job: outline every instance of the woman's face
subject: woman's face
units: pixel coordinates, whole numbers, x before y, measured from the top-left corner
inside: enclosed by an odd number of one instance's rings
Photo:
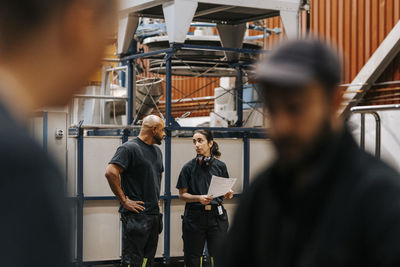
[[[200,155],[207,156],[211,156],[210,150],[213,144],[213,141],[209,142],[207,140],[205,136],[199,133],[195,133],[193,137],[193,143],[197,154]]]

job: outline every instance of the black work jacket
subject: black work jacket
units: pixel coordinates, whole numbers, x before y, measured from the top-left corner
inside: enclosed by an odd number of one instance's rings
[[[305,179],[305,185],[299,190],[293,190],[293,176],[288,169],[284,174],[275,164],[260,174],[241,199],[231,228],[220,255],[219,266],[228,267],[258,266],[275,267],[311,267],[400,266],[400,176],[384,163],[359,149],[348,130],[331,140]]]

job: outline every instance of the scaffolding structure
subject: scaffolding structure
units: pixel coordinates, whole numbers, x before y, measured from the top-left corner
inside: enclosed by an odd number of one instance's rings
[[[121,137],[123,143],[127,141],[129,137],[138,135],[140,128],[137,122],[135,102],[136,66],[136,60],[143,58],[148,59],[164,56],[166,69],[165,86],[165,117],[166,131],[164,160],[165,170],[164,175],[165,191],[160,198],[164,201],[164,248],[162,261],[167,263],[171,259],[170,254],[170,207],[172,199],[177,199],[178,195],[171,195],[171,138],[173,132],[179,133],[192,132],[198,128],[194,127],[182,127],[177,123],[172,115],[172,107],[173,101],[171,96],[172,86],[172,79],[171,62],[176,52],[181,49],[198,50],[209,50],[229,52],[259,54],[264,51],[258,50],[239,49],[218,47],[202,46],[179,44],[166,49],[152,52],[135,54],[123,57],[120,61],[127,65],[127,120],[128,124],[124,126],[114,125],[84,125],[82,120],[76,127],[69,128],[69,136],[73,136],[77,138],[77,196],[72,198],[76,200],[76,264],[83,264],[83,210],[85,201],[94,200],[113,200],[117,198],[110,196],[85,196],[83,187],[84,171],[83,157],[84,145],[84,136],[117,136]],[[236,83],[236,93],[237,121],[234,127],[227,128],[207,127],[202,127],[212,132],[216,138],[241,138],[243,141],[243,191],[248,186],[250,177],[250,138],[265,138],[265,130],[260,128],[242,128],[243,114],[243,68],[250,66],[253,62],[231,62],[225,61],[222,63],[227,64],[237,72]]]

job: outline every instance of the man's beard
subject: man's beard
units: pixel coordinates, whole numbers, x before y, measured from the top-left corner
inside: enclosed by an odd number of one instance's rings
[[[309,144],[303,144],[299,147],[302,147],[301,151],[296,151],[297,157],[295,158],[291,158],[286,151],[287,151],[289,146],[295,146],[301,142],[294,137],[288,136],[276,139],[274,143],[278,153],[278,158],[277,163],[281,170],[285,171],[295,171],[310,166],[316,160],[323,155],[324,150],[328,145],[334,134],[334,132],[328,119],[326,119],[322,124],[318,133],[314,136]]]
[[[155,136],[154,134],[154,139],[158,145],[161,145],[162,143],[162,139],[164,138],[160,137],[157,133]]]

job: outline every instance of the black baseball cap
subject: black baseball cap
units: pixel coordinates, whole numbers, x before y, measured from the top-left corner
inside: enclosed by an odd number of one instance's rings
[[[258,83],[271,84],[280,87],[302,87],[314,81],[320,82],[324,85],[334,88],[341,81],[341,62],[335,51],[319,40],[307,39],[302,40],[289,41],[284,44],[269,54],[259,63],[256,74],[256,79]]]

